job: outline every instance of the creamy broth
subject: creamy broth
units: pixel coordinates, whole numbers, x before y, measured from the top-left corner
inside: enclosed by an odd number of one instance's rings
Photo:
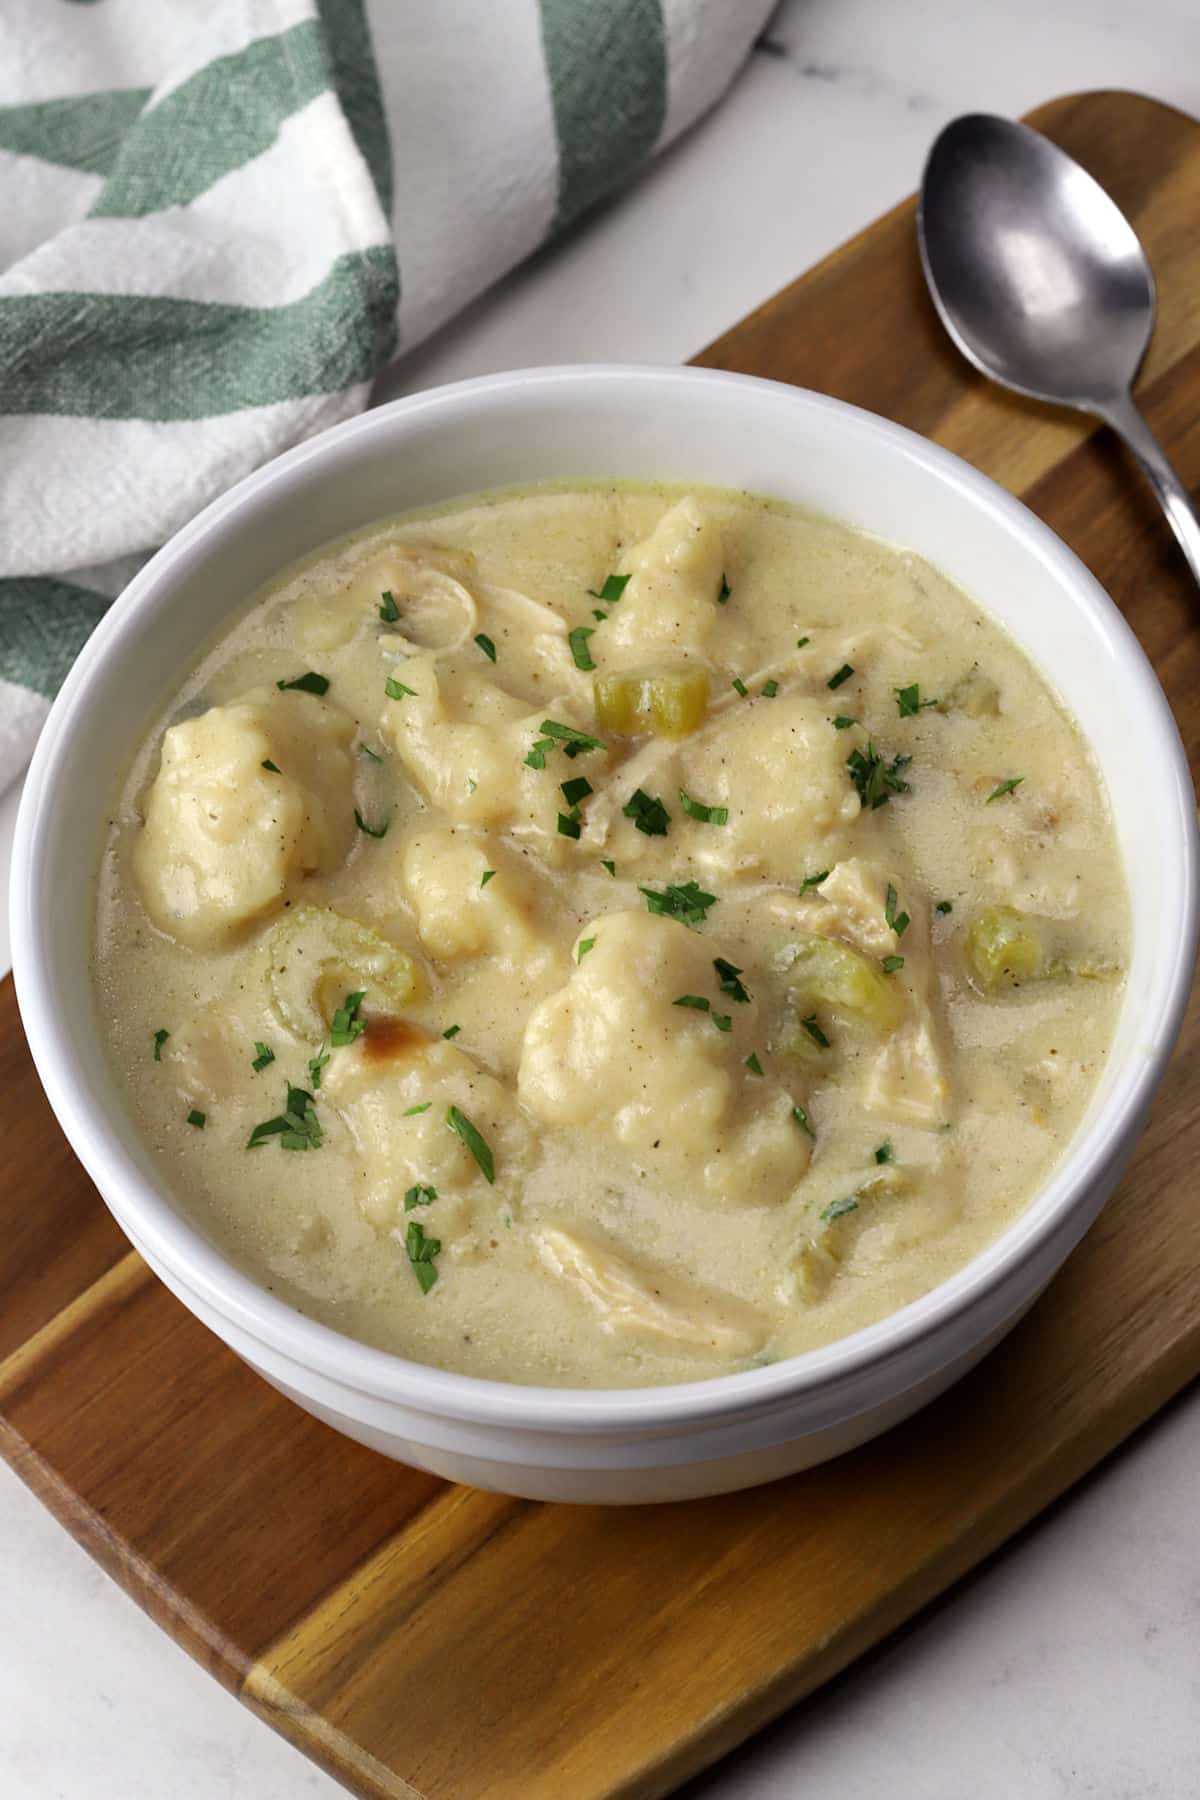
[[[1126,891],[1101,781],[1079,733],[1028,660],[972,602],[925,562],[829,521],[738,493],[619,485],[504,492],[381,523],[290,570],[251,600],[154,721],[121,791],[100,871],[95,956],[97,1007],[133,1112],[188,1216],[268,1289],[355,1338],[429,1363],[511,1381],[614,1387],[689,1380],[804,1351],[881,1318],[959,1269],[1021,1211],[1060,1155],[1094,1088],[1114,1027],[1127,948]]]

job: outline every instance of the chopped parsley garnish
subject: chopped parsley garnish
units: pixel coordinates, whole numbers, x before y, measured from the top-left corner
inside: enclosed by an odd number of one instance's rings
[[[432,1102],[417,1103],[404,1111],[401,1117],[410,1117],[422,1114],[431,1108]]]
[[[733,678],[731,685],[740,697],[746,697],[748,690],[745,684],[738,678]]]
[[[379,608],[379,618],[385,622],[393,623],[399,620],[400,612],[391,591],[384,590],[381,595],[381,602]]]
[[[438,1197],[436,1188],[427,1184],[415,1184],[407,1189],[404,1198],[404,1209],[409,1212],[419,1206],[427,1206],[433,1203]]]
[[[342,1006],[334,1012],[330,1029],[330,1039],[332,1047],[344,1047],[353,1043],[366,1029],[366,1022],[359,1016],[362,1001],[365,997],[365,990],[348,993]]]
[[[458,1035],[461,1030],[460,1024],[455,1024],[443,1031],[442,1035],[443,1039],[449,1040]]]
[[[329,1048],[323,1045],[319,1052],[308,1061],[309,1075],[315,1092],[320,1089],[322,1071],[330,1059],[331,1052]]]
[[[487,869],[482,872],[479,886],[484,889],[493,878],[496,873],[495,869]]]
[[[595,945],[595,937],[586,939],[580,941],[577,950],[577,963],[582,961],[584,957]]]
[[[1025,777],[1018,777],[1005,779],[987,796],[986,804],[990,804],[997,799],[1013,792],[1024,781]]]
[[[277,688],[284,691],[297,690],[320,696],[326,693],[330,685],[329,678],[312,671],[307,671],[298,678],[289,681],[277,680]]]
[[[279,1134],[279,1147],[283,1150],[318,1150],[323,1135],[317,1122],[317,1108],[313,1103],[313,1097],[302,1087],[288,1087],[288,1104],[284,1109],[284,1120],[289,1129]]]
[[[830,1041],[818,1023],[816,1015],[812,1014],[801,1020],[802,1027],[813,1041],[821,1048],[830,1048]]]
[[[830,690],[836,690],[854,675],[853,666],[846,663],[840,667],[828,681],[827,685]]]
[[[558,814],[558,832],[575,840],[579,838],[581,829],[581,802],[594,791],[586,778],[578,777],[561,783],[560,787],[568,806],[568,812]],[[535,749],[543,751],[547,748],[553,748],[553,739],[544,739]]]
[[[458,1135],[475,1160],[488,1183],[494,1184],[494,1162],[491,1149],[470,1119],[457,1106],[451,1105],[446,1113],[446,1122],[449,1128]]]
[[[835,730],[840,731],[847,729],[859,722],[852,717],[839,714],[834,717],[832,721]]]
[[[260,1041],[255,1041],[255,1053],[251,1066],[255,1072],[259,1072],[275,1060],[275,1054],[269,1046]]]
[[[438,1272],[434,1260],[442,1249],[441,1239],[426,1236],[420,1223],[413,1219],[408,1225],[405,1242],[406,1252],[419,1286],[424,1294],[428,1293],[438,1280]]]
[[[631,579],[630,575],[622,575],[610,574],[604,581],[600,590],[587,590],[590,596],[607,604],[615,604],[622,596],[627,583]]]
[[[406,696],[416,697],[416,691],[394,677],[388,677],[385,681],[385,693],[388,698],[395,700],[400,700]]]
[[[757,1054],[753,1052],[744,1059],[744,1066],[753,1074],[760,1077],[763,1075],[763,1070]]]
[[[890,765],[886,764],[869,740],[865,752],[857,747],[846,761],[853,783],[864,806],[874,810],[887,803],[890,796],[911,791],[910,784],[901,778],[899,771],[911,762],[911,756],[897,754]]]
[[[270,759],[264,759],[260,765],[265,771],[276,773],[282,773],[277,765]]]
[[[679,797],[681,808],[686,815],[696,821],[718,825],[725,825],[728,821],[728,808],[724,806],[708,806],[691,797],[684,789],[679,788]]]
[[[372,827],[366,822],[356,807],[354,813],[355,821],[359,829],[366,835],[375,839],[381,839],[386,836],[390,823],[390,818],[383,823],[381,827],[377,828]]]
[[[592,616],[599,622],[605,622],[609,617],[608,613],[598,609],[593,609]]]
[[[582,671],[592,671],[595,666],[588,647],[588,640],[594,632],[595,627],[577,626],[568,633],[568,640],[575,666]]]
[[[763,697],[775,697],[779,691],[779,681],[772,679],[766,682],[761,691]]]
[[[875,1149],[874,1158],[876,1164],[881,1165],[894,1163],[895,1159],[894,1148],[890,1140],[886,1140]]]
[[[648,796],[642,789],[637,787],[622,810],[622,815],[633,820],[636,829],[647,836],[667,836],[670,816],[661,798]]]
[[[717,598],[717,603],[721,605],[726,604],[730,597],[731,591],[724,572],[721,579],[721,586]]]
[[[797,640],[796,646],[799,650],[805,647],[811,642],[810,636],[803,636]]]
[[[197,1109],[193,1109],[188,1113],[186,1122],[196,1128],[203,1129],[206,1123],[206,1113]]]
[[[545,737],[561,741],[566,745],[568,754],[579,754],[605,748],[602,741],[568,724],[547,719],[542,721],[539,729]]]
[[[859,1202],[856,1196],[851,1195],[847,1197],[831,1202],[820,1211],[819,1218],[823,1221],[832,1221],[858,1208]]]
[[[714,1026],[722,1032],[729,1032],[732,1028],[732,1018],[728,1015],[722,1015],[713,1010],[710,1001],[704,996],[686,994],[675,1000],[673,1004],[680,1007],[708,1013]]]
[[[323,1134],[316,1116],[312,1093],[288,1084],[285,1109],[283,1113],[256,1126],[252,1132],[247,1144],[248,1149],[256,1148],[273,1136],[278,1136],[282,1150],[303,1151],[319,1148],[322,1142]]]
[[[495,643],[487,634],[480,632],[473,637],[475,643],[493,664],[497,661],[497,655]]]
[[[709,908],[716,903],[717,897],[702,890],[694,879],[682,884],[669,884],[663,892],[642,886],[638,889],[646,898],[648,911],[652,914],[672,917],[692,926],[703,923]]]
[[[751,996],[740,980],[743,970],[725,959],[717,957],[713,962],[718,978],[721,991],[740,1003],[749,1002]]]
[[[798,1103],[794,1103],[792,1110],[794,1118],[802,1130],[811,1137],[816,1137],[804,1107]]]
[[[359,748],[362,754],[377,764],[382,763],[384,759],[381,754],[375,751],[365,744],[361,744]]]
[[[948,900],[942,900],[936,904],[935,911],[942,915],[948,915],[952,913],[953,909],[952,902]]]
[[[885,973],[889,974],[897,972],[904,967],[905,960],[903,956],[892,954],[883,958],[880,965]]]
[[[160,1028],[154,1034],[154,1049],[153,1056],[155,1061],[161,1061],[161,1053],[163,1044],[167,1041],[171,1034],[166,1028]]]
[[[829,869],[804,877],[799,890],[800,897],[809,891],[818,887],[827,880],[831,872]]]
[[[885,921],[898,937],[903,935],[910,922],[909,915],[905,912],[897,913],[897,894],[895,888],[889,883],[886,890],[885,901]]]
[[[918,715],[921,710],[936,707],[938,703],[937,699],[925,700],[920,699],[919,683],[914,683],[904,687],[898,687],[893,690],[896,696],[900,717],[909,717]]]
[[[525,759],[526,766],[544,770],[546,753],[553,750],[557,742],[561,743],[568,758],[605,747],[601,741],[569,725],[548,719],[542,721],[540,728],[541,735],[533,744]]]
[[[606,859],[602,859],[601,864],[608,872],[611,878],[616,878],[615,864],[612,860]]]

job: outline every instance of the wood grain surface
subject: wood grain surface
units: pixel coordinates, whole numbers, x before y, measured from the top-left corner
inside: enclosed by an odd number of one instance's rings
[[[1025,1322],[959,1387],[899,1430],[828,1466],[744,1495],[657,1509],[541,1506],[456,1487],[386,1461],[329,1431],[283,1400],[189,1316],[130,1251],[59,1134],[35,1081],[8,982],[0,991],[0,1127],[7,1173],[0,1199],[0,1450],[64,1523],[163,1626],[260,1714],[362,1795],[442,1800],[571,1800],[662,1795],[840,1669],[1003,1542],[1200,1371],[1200,1019],[1195,1004],[1132,1169],[1102,1219]],[[1200,743],[1200,635],[1189,578],[1163,520],[1113,442],[1086,422],[1004,396],[975,378],[943,339],[920,282],[911,203],[904,204],[727,334],[696,360],[808,385],[873,408],[948,445],[1022,495],[1082,556],[1122,607],[1156,663],[1195,765]],[[1159,279],[1160,322],[1138,392],[1148,416],[1193,492],[1200,482],[1200,125],[1133,95],[1099,94],[1052,102],[1032,119],[1091,169],[1135,219]]]

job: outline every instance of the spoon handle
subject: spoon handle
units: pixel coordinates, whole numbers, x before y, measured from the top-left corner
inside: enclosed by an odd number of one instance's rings
[[[1196,580],[1200,585],[1200,523],[1188,493],[1130,395],[1126,394],[1096,409],[1098,415],[1118,433],[1140,464],[1181,547]]]

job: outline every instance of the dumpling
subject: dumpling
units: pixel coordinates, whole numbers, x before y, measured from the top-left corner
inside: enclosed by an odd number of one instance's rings
[[[776,1082],[748,1072],[744,1059],[753,1052],[757,1007],[722,994],[710,939],[667,917],[629,911],[607,915],[586,925],[576,946],[574,969],[567,984],[535,1009],[526,1024],[517,1089],[524,1107],[547,1126],[606,1127],[652,1174],[657,1171],[714,1200],[773,1203],[792,1192],[809,1162],[810,1139],[796,1117],[794,1097]],[[685,997],[708,1002],[708,1008],[676,1004]]]
[[[751,696],[732,707],[719,723],[693,739],[680,754],[681,786],[704,805],[728,807],[728,824],[718,829],[690,824],[689,850],[704,866],[784,881],[797,881],[806,871],[798,867],[805,851],[858,817],[862,805],[846,770],[841,735],[832,729],[825,702],[796,691],[769,698]]]
[[[403,878],[416,913],[418,933],[424,946],[435,959],[444,962],[487,956],[495,968],[516,968],[533,977],[561,959],[561,954],[538,928],[535,893],[529,877],[514,865],[519,861],[490,840],[462,828],[432,827],[412,835],[403,847]]]
[[[625,559],[630,576],[619,602],[613,605],[609,618],[589,641],[593,656],[601,667],[629,661],[631,654],[670,651],[702,654],[714,626],[722,577],[723,553],[720,529],[695,498],[688,496],[666,512],[649,538],[633,548]]]
[[[324,1070],[321,1097],[332,1104],[351,1135],[358,1154],[359,1208],[380,1231],[404,1225],[405,1195],[415,1186],[432,1187],[438,1196],[478,1200],[491,1190],[513,1195],[530,1160],[532,1138],[510,1091],[452,1043],[430,1038],[404,1018],[385,1016],[368,1020],[365,1032],[349,1047],[334,1050]],[[468,1123],[466,1133],[449,1122],[451,1108]],[[467,1142],[474,1132],[477,1151]]]
[[[470,823],[489,824],[508,818],[514,805],[518,780],[514,747],[507,742],[510,731],[523,717],[528,709],[489,680],[438,666],[431,654],[398,661],[389,677],[381,723],[382,735],[394,745],[404,765],[433,805]]]
[[[749,697],[724,710],[683,743],[652,742],[630,759],[588,810],[586,841],[594,849],[606,843],[619,862],[660,863],[664,856],[677,861],[682,848],[698,872],[799,884],[814,855],[834,855],[838,835],[857,820],[862,806],[845,766],[846,751],[822,701],[795,690],[772,698]],[[672,820],[668,839],[649,838],[623,819],[621,808],[637,788],[663,799]],[[703,807],[725,809],[727,820],[718,826],[688,818],[679,799],[680,788]],[[833,848],[822,853],[820,845],[833,839]]]
[[[555,860],[562,841],[556,819],[567,810],[560,783],[604,763],[607,753],[600,744],[574,759],[567,758],[560,738],[541,753],[534,748],[544,738],[540,727],[548,715],[560,726],[576,728],[560,701],[550,699],[531,715],[528,705],[483,676],[455,664],[437,665],[429,655],[396,663],[380,728],[429,802],[459,822],[529,834],[538,840],[541,854]]]
[[[145,801],[143,826],[132,852],[133,867],[147,911],[158,926],[194,949],[216,949],[277,908],[305,875],[330,872],[343,861],[355,836],[350,745],[356,726],[342,710],[309,693],[263,688],[170,727],[163,737],[160,767]]]

